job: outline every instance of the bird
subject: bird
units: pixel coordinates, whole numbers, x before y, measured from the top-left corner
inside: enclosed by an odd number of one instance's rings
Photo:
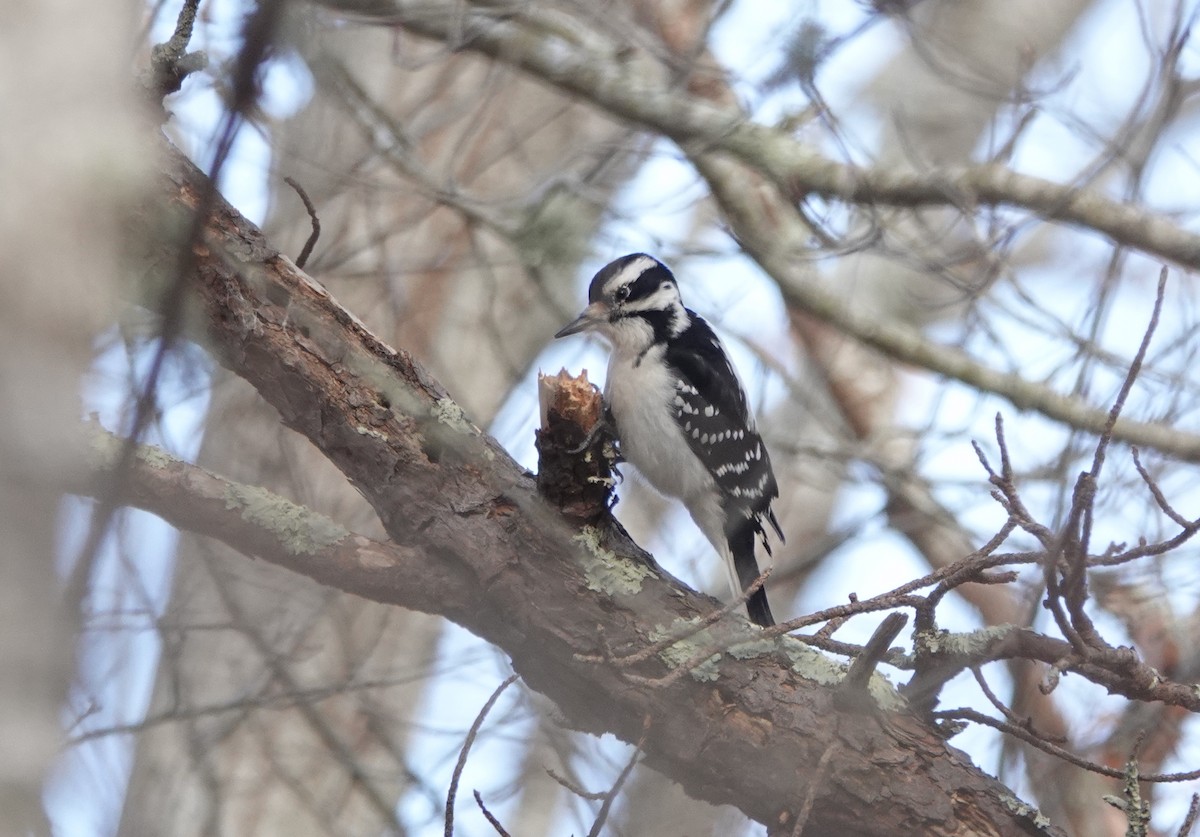
[[[613,425],[622,456],[660,493],[681,500],[694,522],[724,561],[735,597],[746,590],[760,575],[755,552],[758,540],[770,556],[766,523],[782,542],[784,537],[770,504],[780,494],[765,444],[757,430],[747,395],[727,352],[708,322],[683,304],[676,277],[664,263],[645,253],[632,253],[612,261],[596,273],[589,286],[588,303],[579,316],[556,333],[556,338],[587,332],[600,336],[611,349],[604,391],[605,411]],[[752,622],[765,628],[775,624],[763,586],[747,599],[747,614]]]

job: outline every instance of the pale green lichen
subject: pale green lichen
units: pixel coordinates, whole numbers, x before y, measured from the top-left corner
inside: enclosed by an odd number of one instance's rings
[[[119,452],[121,443],[119,439],[106,431],[98,428],[90,433],[89,456],[89,465],[97,470],[110,468],[115,462]]]
[[[957,657],[982,657],[993,643],[1004,638],[1014,630],[1014,626],[1007,624],[991,626],[967,633],[953,633],[946,631],[924,631],[914,635],[914,642],[918,653],[942,654]]]
[[[420,408],[420,401],[408,387],[395,375],[394,371],[373,356],[352,352],[339,360],[355,375],[364,381],[376,394],[381,404],[385,403],[389,405],[385,412],[396,416],[417,413]]]
[[[160,448],[153,446],[143,445],[139,445],[137,451],[137,457],[139,461],[152,467],[158,469],[166,468],[180,463],[181,461]]]
[[[1000,803],[1017,816],[1021,817],[1032,823],[1037,828],[1044,831],[1049,830],[1052,826],[1051,821],[1035,807],[1010,795],[1002,794],[999,799]]]
[[[726,619],[682,639],[658,655],[672,668],[680,665],[709,647],[722,647],[724,652],[715,654],[690,673],[697,680],[716,680],[721,653],[740,660],[752,659],[782,652],[788,660],[793,671],[805,679],[827,687],[837,687],[844,681],[849,665],[839,662],[789,636],[765,638],[743,619]],[[869,682],[867,691],[882,711],[903,711],[908,704],[882,673],[874,672]],[[657,628],[649,637],[655,642],[685,633],[696,624],[696,620],[676,620],[672,625]]]
[[[684,637],[659,653],[660,658],[672,668],[682,665],[709,648],[722,648],[688,672],[697,681],[711,681],[717,679],[719,662],[723,654],[742,660],[768,655],[779,650],[783,641],[779,638],[762,638],[756,628],[751,627],[744,618],[726,618],[696,632],[699,619],[677,619],[667,626],[659,626],[649,637],[656,642],[676,636]]]
[[[787,657],[793,670],[805,678],[822,685],[835,686],[842,682],[848,669],[847,665],[834,660],[822,653],[796,640],[783,644],[781,649]]]
[[[444,424],[457,431],[465,433],[471,433],[473,428],[461,407],[449,397],[443,397],[436,402],[431,409],[431,413],[438,422]]]
[[[805,678],[824,685],[833,686],[839,685],[844,679],[849,668],[848,664],[839,662],[791,637],[783,637],[782,649],[791,663],[793,670]],[[872,673],[868,686],[868,692],[878,707],[884,711],[902,711],[907,708],[907,703],[887,678],[877,671]]]
[[[756,637],[749,640],[732,645],[728,650],[729,654],[738,659],[750,659],[770,654],[780,649],[780,644],[777,638],[766,638]]]
[[[878,672],[874,672],[868,684],[868,691],[877,706],[884,711],[900,712],[908,709],[908,704],[905,698],[898,693],[892,683],[884,676]]]
[[[720,641],[714,635],[711,628],[706,628],[673,643],[658,653],[659,658],[669,667],[673,669],[683,665],[708,648],[713,647]],[[719,664],[722,654],[717,652],[692,667],[688,675],[698,682],[715,682],[719,676]],[[656,628],[650,635],[651,642],[657,642],[684,633],[695,627],[697,619],[682,620],[678,619],[668,626]]]
[[[595,527],[585,526],[571,539],[583,545],[583,562],[586,582],[590,590],[610,594],[636,595],[641,590],[643,581],[654,573],[648,565],[621,557],[602,546],[599,532]]]
[[[388,441],[388,436],[383,432],[359,425],[354,428],[359,435],[368,436],[383,441]]]
[[[237,510],[245,520],[272,532],[287,552],[294,555],[315,553],[342,540],[349,535],[348,531],[327,517],[306,509],[261,488],[252,486],[230,485],[224,490],[226,509]]]
[[[91,467],[97,470],[107,470],[115,466],[124,448],[128,441],[97,427],[90,434],[90,447],[89,458]],[[135,448],[135,454],[139,462],[156,469],[162,469],[180,464],[180,460],[160,448],[154,446],[138,444]]]

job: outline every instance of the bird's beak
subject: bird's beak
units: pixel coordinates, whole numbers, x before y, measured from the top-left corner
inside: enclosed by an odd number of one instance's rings
[[[554,335],[556,339],[593,329],[600,324],[607,321],[610,310],[608,305],[600,301],[589,304],[577,318],[561,329]]]

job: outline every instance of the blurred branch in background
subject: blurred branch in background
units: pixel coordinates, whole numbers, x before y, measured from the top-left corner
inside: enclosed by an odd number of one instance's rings
[[[125,87],[177,91],[165,129],[205,164],[260,142],[259,176],[270,168],[266,239],[222,205],[211,182],[164,164],[180,194],[154,198],[127,222],[139,313],[114,311],[67,286],[52,298],[89,301],[86,320],[19,314],[9,357],[69,334],[74,367],[3,379],[56,382],[9,398],[37,428],[3,438],[16,496],[54,474],[36,515],[22,502],[10,519],[41,525],[43,556],[64,477],[37,439],[77,436],[76,382],[92,346],[101,370],[118,343],[130,371],[87,395],[119,403],[121,437],[138,402],[156,439],[183,433],[173,403],[208,398],[199,463],[147,471],[145,454],[126,464],[136,498],[92,489],[105,502],[151,506],[186,530],[168,594],[156,593],[162,546],[119,511],[75,572],[83,604],[78,686],[69,702],[70,739],[86,763],[48,797],[57,824],[93,764],[120,764],[120,749],[86,750],[135,735],[129,791],[119,778],[78,808],[124,805],[121,824],[95,814],[97,833],[423,833],[443,830],[445,793],[471,717],[513,663],[528,685],[491,712],[458,779],[479,804],[457,806],[456,833],[553,834],[606,827],[630,833],[739,833],[743,814],[686,799],[675,782],[713,803],[731,803],[777,833],[948,833],[977,815],[1005,833],[1035,833],[1042,820],[1010,794],[1036,801],[1055,826],[1077,835],[1125,834],[1148,804],[1159,834],[1186,817],[1190,788],[1162,790],[1151,778],[1191,782],[1195,668],[1187,651],[1197,618],[1194,463],[1197,457],[1195,160],[1194,4],[955,2],[815,4],[790,12],[727,2],[453,4],[391,1],[208,7],[157,51],[149,45],[180,9],[156,5]],[[793,584],[787,615],[802,635],[751,651],[738,645],[737,622],[648,568],[636,597],[578,580],[577,548],[529,491],[505,449],[531,468],[534,369],[594,363],[545,344],[577,305],[590,266],[635,249],[666,258],[704,314],[746,340],[738,365],[748,378],[781,479],[788,548],[770,582]],[[615,512],[667,567],[702,589],[707,553],[629,478]],[[310,579],[244,556],[275,548],[229,493],[252,496],[333,538],[322,551],[275,556]],[[243,285],[184,319],[229,368],[212,380],[196,346],[177,344],[161,291],[216,278]],[[845,670],[811,648],[906,683],[907,710],[860,714],[833,699]],[[914,777],[950,770],[958,785],[873,813],[868,799],[900,766]],[[26,299],[51,265],[56,277],[100,276],[114,232],[75,236],[97,268],[28,261],[13,299]],[[893,648],[871,647],[880,616],[912,609],[916,627]],[[1153,344],[1143,328],[1162,262],[1170,267]],[[1012,791],[985,780],[934,733],[956,738]],[[95,122],[150,137],[154,128],[117,107]],[[316,217],[323,231],[299,275],[274,252],[300,253]],[[61,687],[64,656],[47,652],[39,672]],[[203,248],[176,246],[188,223],[206,229]],[[161,649],[149,710],[133,708]],[[105,154],[100,130],[74,133],[90,153]],[[125,202],[123,187],[107,190],[94,218]],[[442,613],[492,642],[445,632]],[[613,731],[634,750],[573,731]],[[603,554],[649,560],[622,540]],[[45,143],[47,170],[73,153]],[[603,801],[576,791],[609,784]],[[49,576],[13,586],[43,592]],[[96,41],[118,43],[111,20]],[[23,771],[13,792],[33,799]],[[223,188],[245,187],[228,167]],[[62,106],[81,125],[91,111]]]

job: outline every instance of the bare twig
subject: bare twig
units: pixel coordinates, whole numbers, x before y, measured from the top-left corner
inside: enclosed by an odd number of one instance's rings
[[[475,800],[480,810],[484,816],[493,827],[496,832],[503,837],[510,837],[509,833],[505,830],[499,821],[488,809],[483,802],[480,792],[474,789],[473,793]]]
[[[816,793],[825,777],[829,763],[838,746],[837,742],[833,742],[826,748],[819,759],[808,783],[804,800],[799,810],[796,814],[796,819],[791,833],[793,837],[802,837],[806,825],[815,801]]]
[[[452,837],[454,830],[454,807],[459,782],[471,747],[487,715],[505,689],[518,679],[519,675],[513,674],[499,684],[477,715],[468,732],[454,769],[446,800],[444,832],[445,837]]]
[[[140,77],[140,83],[146,94],[156,108],[163,113],[163,98],[180,90],[183,82],[189,75],[207,67],[207,56],[202,51],[186,52],[190,41],[200,0],[184,0],[172,35],[166,42],[155,45],[151,50],[150,67]]]
[[[1037,523],[1025,506],[1018,493],[1014,481],[1014,473],[1004,431],[1003,415],[998,412],[995,417],[995,434],[1001,458],[1000,472],[996,473],[991,467],[980,446],[974,440],[972,444],[981,464],[989,475],[989,481],[998,491],[993,494],[1020,528],[1032,535],[1046,548],[1050,548],[1054,542],[1054,534],[1049,528]]]
[[[1046,740],[1023,726],[996,719],[970,708],[959,709],[932,712],[934,718],[961,719],[988,726],[1019,739],[1049,754],[1059,758],[1077,767],[1111,778],[1124,779],[1127,774],[1125,770],[1112,768],[1083,759],[1071,752]],[[1200,778],[1200,770],[1182,772],[1143,774],[1138,778],[1144,782],[1168,783],[1192,781]]]
[[[569,779],[555,772],[554,770],[547,768],[546,773],[558,784],[573,794],[583,799],[591,801],[599,801],[604,799],[606,792],[594,792],[588,791]]]
[[[816,633],[812,638],[820,640],[827,640],[849,620],[850,615],[831,618]],[[848,600],[850,604],[854,604],[859,601],[857,593],[852,591],[848,595]]]
[[[862,653],[854,659],[843,681],[839,687],[839,692],[843,699],[849,699],[853,702],[865,691],[878,664],[882,661],[892,642],[907,623],[909,617],[905,614],[893,612],[887,615],[878,626],[864,647]]]
[[[1091,473],[1093,479],[1098,480],[1106,455],[1107,450],[1113,438],[1113,431],[1135,382],[1142,368],[1150,343],[1158,325],[1164,301],[1168,270],[1164,265],[1160,271],[1152,313],[1135,356],[1130,364],[1121,387],[1110,411],[1094,455]]]
[[[1200,815],[1200,794],[1193,794],[1191,800],[1187,814],[1177,833],[1177,837],[1189,837],[1190,834],[1198,815]]]
[[[1050,736],[1033,729],[1032,720],[1028,717],[1019,717],[995,695],[983,675],[980,666],[976,665],[970,667],[976,681],[987,700],[1013,724],[1029,730],[1033,734],[1038,735],[1045,740],[1055,744],[1062,745],[1068,743],[1065,737]]]
[[[602,805],[588,833],[588,837],[599,837],[601,830],[609,815],[613,802],[638,761],[645,743],[650,727],[650,718],[648,714],[643,720],[643,728],[642,733],[629,759],[608,792],[604,794]]]
[[[1044,577],[1046,588],[1045,606],[1051,611],[1060,629],[1073,645],[1077,654],[1086,660],[1093,650],[1110,650],[1112,646],[1100,635],[1085,608],[1089,596],[1087,586],[1088,561],[1097,486],[1112,437],[1112,432],[1141,369],[1161,313],[1168,273],[1165,265],[1160,272],[1152,314],[1141,341],[1111,408],[1103,431],[1096,446],[1090,470],[1080,474],[1075,486],[1067,521],[1056,541],[1057,548],[1051,551],[1044,564]]]
[[[311,254],[320,235],[321,229],[320,221],[314,205],[306,191],[294,178],[289,176],[284,178],[284,182],[293,188],[301,199],[309,216],[311,223],[311,232],[295,262],[298,268],[303,270]]]
[[[1157,482],[1149,473],[1141,462],[1139,449],[1134,445],[1131,450],[1132,456],[1136,469],[1143,480],[1161,511],[1179,526],[1186,529],[1195,526],[1196,522],[1190,521],[1173,508],[1163,493]]]

